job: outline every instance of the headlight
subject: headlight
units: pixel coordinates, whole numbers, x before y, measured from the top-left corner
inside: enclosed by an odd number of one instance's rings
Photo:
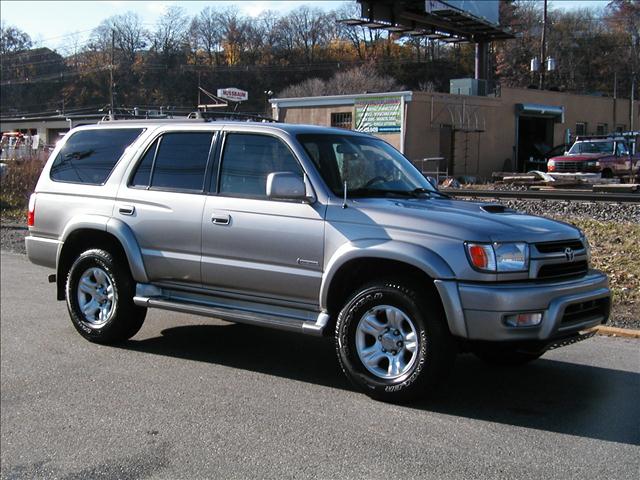
[[[470,264],[475,268],[482,271],[493,272],[519,272],[528,270],[529,254],[529,248],[527,243],[521,242],[512,242],[508,243],[495,243],[491,244],[469,243],[465,243],[467,253]]]
[[[551,159],[549,159],[547,165],[550,166],[555,166],[555,161]]]
[[[590,264],[591,258],[591,249],[590,244],[586,236],[583,231],[580,231],[580,238],[584,246],[587,257],[587,260]]]

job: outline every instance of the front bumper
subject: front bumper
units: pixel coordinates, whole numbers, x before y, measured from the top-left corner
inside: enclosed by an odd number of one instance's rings
[[[550,282],[473,283],[437,280],[435,283],[441,297],[450,329],[453,335],[471,340],[494,341],[545,341],[569,335],[606,322],[609,316],[611,295],[606,275],[596,270],[590,270],[588,274],[578,279]],[[542,312],[542,320],[539,325],[531,327],[513,327],[505,325],[505,316],[528,312]]]

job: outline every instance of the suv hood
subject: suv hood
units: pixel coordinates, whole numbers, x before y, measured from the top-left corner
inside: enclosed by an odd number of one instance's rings
[[[570,161],[574,162],[579,161],[591,161],[606,157],[611,156],[611,154],[593,153],[595,154],[580,154],[566,155],[558,156],[550,158],[550,160],[558,161]]]
[[[349,203],[349,208],[330,209],[327,218],[329,222],[345,221],[367,225],[376,224],[385,228],[413,231],[439,236],[471,241],[484,242],[524,241],[529,243],[579,238],[579,229],[568,224],[537,216],[522,214],[496,203],[475,202],[438,198],[425,199],[369,198],[361,198]]]

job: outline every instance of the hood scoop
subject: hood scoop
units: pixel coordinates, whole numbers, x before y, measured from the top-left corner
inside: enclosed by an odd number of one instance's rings
[[[516,211],[505,206],[500,204],[488,204],[480,207],[480,209],[486,212],[487,213],[493,214],[516,213]]]

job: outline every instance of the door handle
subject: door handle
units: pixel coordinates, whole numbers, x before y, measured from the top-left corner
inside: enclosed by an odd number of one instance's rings
[[[213,214],[211,218],[212,223],[216,225],[229,225],[231,217],[227,214],[223,214],[217,213],[218,214]]]
[[[135,207],[132,205],[121,205],[118,210],[120,214],[127,215],[133,215],[135,212]]]

